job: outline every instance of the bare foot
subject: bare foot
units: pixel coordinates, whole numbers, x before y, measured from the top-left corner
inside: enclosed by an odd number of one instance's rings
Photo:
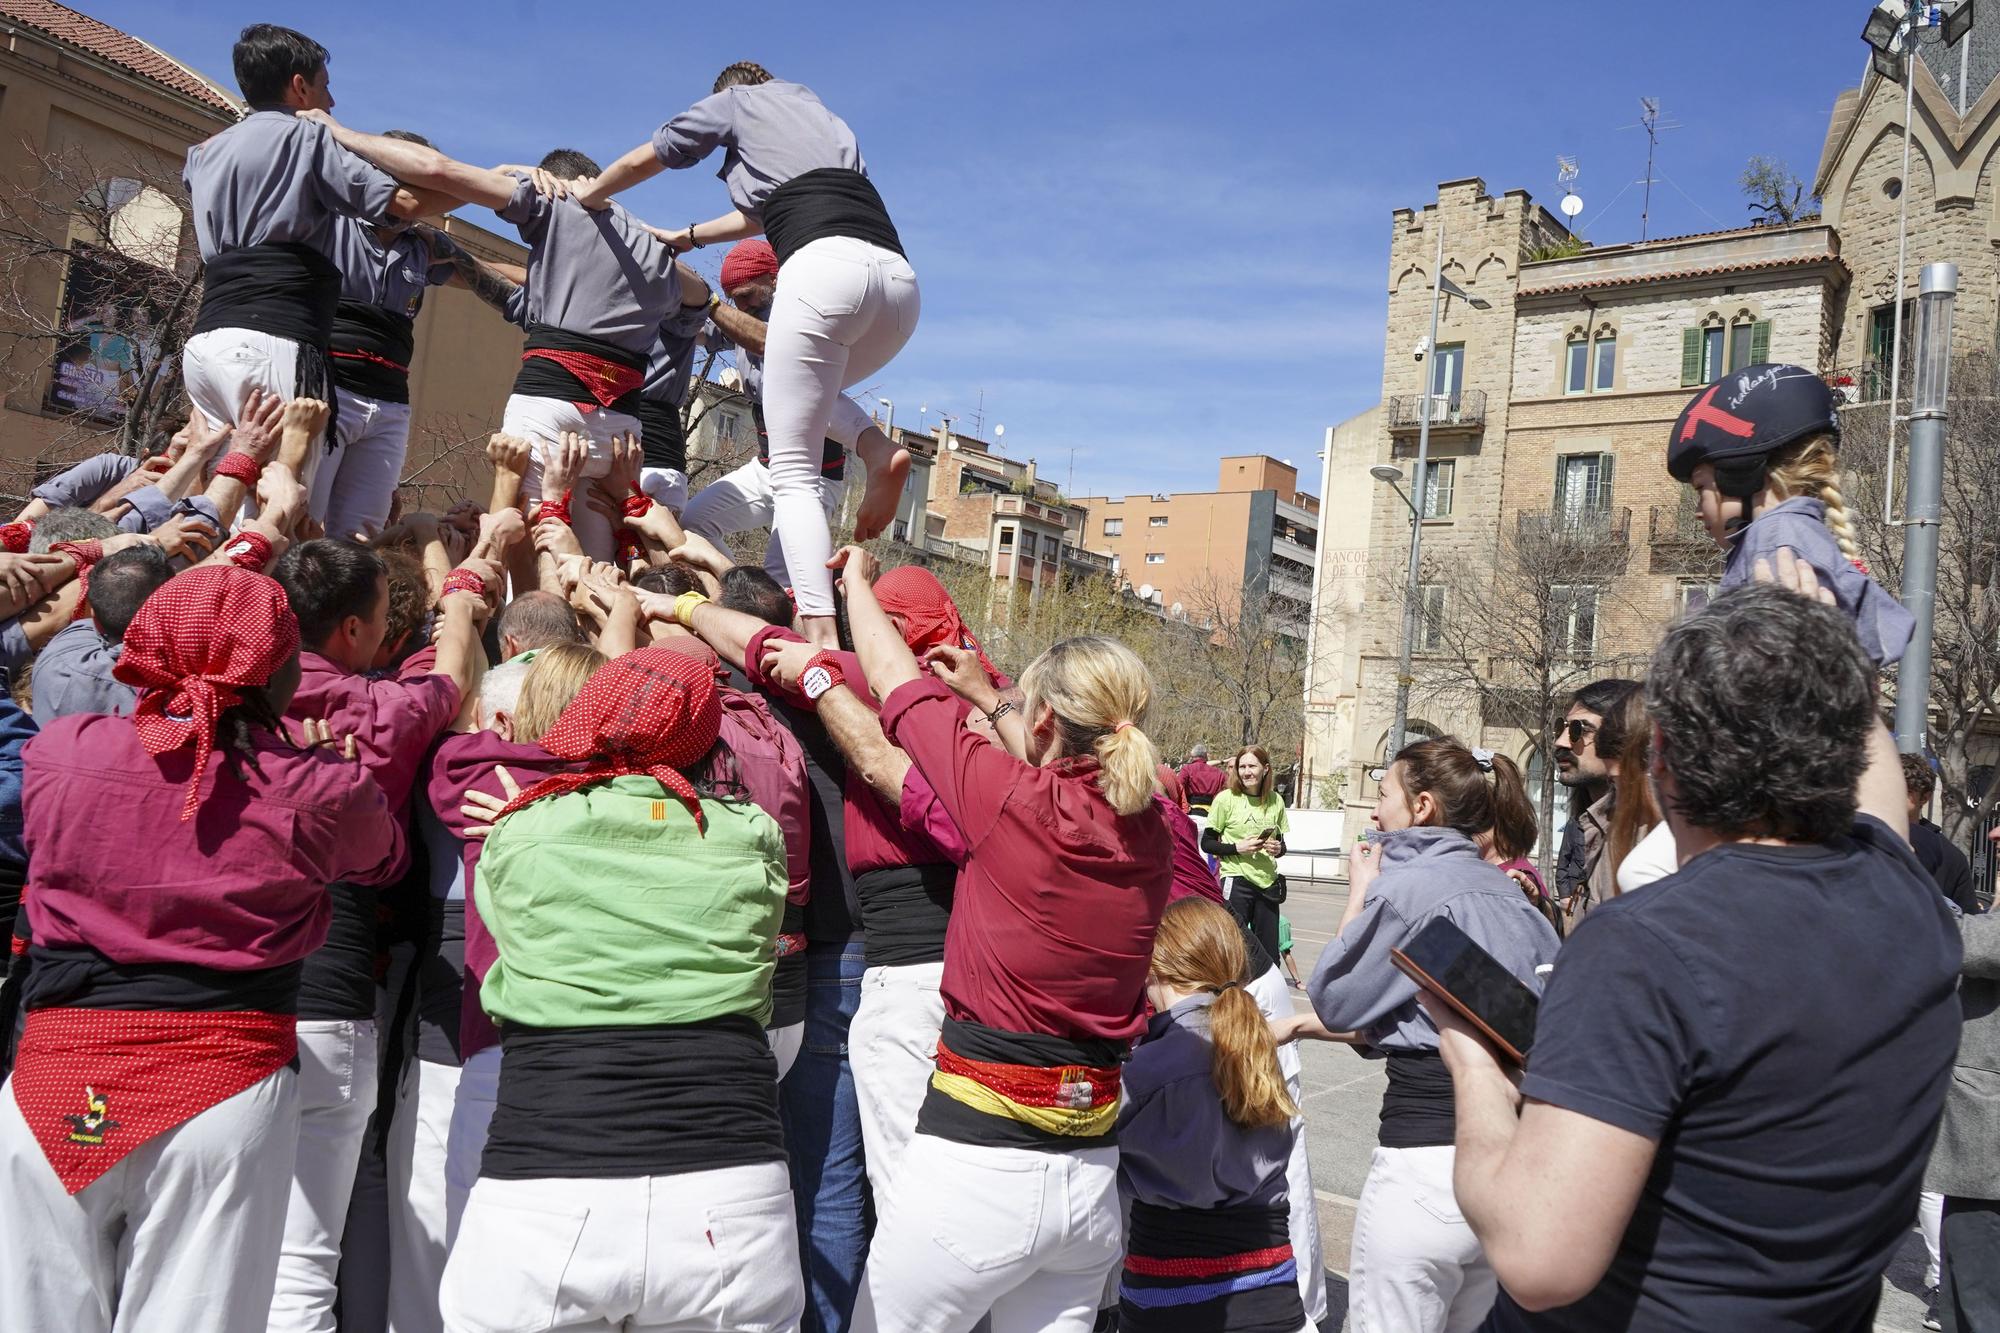
[[[887,531],[893,523],[910,467],[908,450],[894,446],[881,431],[871,428],[862,433],[856,444],[856,452],[867,472],[864,497],[855,517],[855,541],[867,541]]]

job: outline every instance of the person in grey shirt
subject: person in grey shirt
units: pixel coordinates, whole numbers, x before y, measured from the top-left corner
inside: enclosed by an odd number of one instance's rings
[[[194,231],[205,269],[202,304],[183,352],[184,382],[191,404],[215,423],[234,423],[251,388],[259,386],[286,399],[302,396],[333,402],[327,351],[340,278],[331,257],[337,220],[345,216],[372,222],[415,219],[449,202],[448,197],[411,189],[338,145],[323,127],[298,113],[332,108],[325,47],[300,33],[268,23],[245,27],[232,53],[237,79],[250,111],[241,121],[189,149],[182,178],[193,206]]]
[[[873,185],[851,129],[804,86],[775,78],[760,65],[742,61],[721,71],[709,96],[671,120],[582,189],[584,206],[602,208],[614,195],[663,170],[689,168],[721,148],[733,212],[668,235],[677,250],[764,234],[784,275],[777,287],[767,340],[763,403],[768,431],[773,517],[807,637],[830,647],[835,637],[831,577],[824,564],[831,553],[830,531],[821,503],[821,446],[841,391],[878,373],[899,352],[914,331],[921,310],[917,280],[882,198]],[[862,528],[879,531],[891,521],[909,466],[908,455],[885,444],[860,453],[868,474],[860,519]]]
[[[172,577],[173,569],[166,552],[158,546],[142,545],[108,555],[91,570],[89,620],[79,619],[57,633],[35,660],[32,669],[33,714],[38,725],[45,725],[59,717],[83,713],[130,715],[136,702],[137,689],[114,678],[113,669],[122,652],[124,631],[148,596]]]

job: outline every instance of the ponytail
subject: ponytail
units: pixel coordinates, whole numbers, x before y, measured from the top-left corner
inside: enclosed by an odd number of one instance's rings
[[[1487,750],[1470,748],[1456,738],[1442,737],[1408,744],[1392,760],[1403,788],[1411,794],[1430,793],[1438,806],[1438,824],[1455,829],[1475,841],[1490,833],[1495,850],[1506,860],[1526,856],[1536,842],[1538,823],[1519,768],[1511,759]]]
[[[1298,1114],[1278,1063],[1275,1040],[1255,999],[1244,989],[1247,952],[1241,927],[1224,907],[1201,898],[1188,898],[1167,906],[1155,937],[1151,974],[1154,980],[1181,990],[1208,991],[1216,997],[1210,1006],[1211,1076],[1226,1115],[1234,1123],[1247,1128],[1282,1125]]]
[[[1493,815],[1493,844],[1504,861],[1528,857],[1537,839],[1539,823],[1519,766],[1504,754],[1492,757]]]
[[[1148,807],[1156,789],[1157,748],[1142,729],[1149,703],[1152,682],[1145,664],[1124,644],[1104,636],[1080,636],[1058,642],[1031,663],[1021,676],[1028,718],[1037,717],[1044,704],[1055,713],[1062,755],[1094,755],[1100,763],[1098,787],[1116,814],[1131,815]]]

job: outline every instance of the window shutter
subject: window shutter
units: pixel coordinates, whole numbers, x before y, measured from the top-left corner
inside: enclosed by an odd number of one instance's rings
[[[1615,456],[1609,453],[1603,453],[1600,457],[1597,481],[1597,494],[1593,499],[1598,508],[1605,509],[1610,508],[1613,492],[1613,471]]]
[[[1702,380],[1703,330],[1698,327],[1683,329],[1681,384],[1687,386],[1699,384]]]
[[[1566,485],[1568,470],[1568,457],[1559,455],[1555,461],[1554,507],[1559,513],[1566,507]]]
[[[1750,360],[1751,364],[1761,364],[1769,361],[1769,351],[1771,323],[1768,319],[1753,322],[1751,329]]]

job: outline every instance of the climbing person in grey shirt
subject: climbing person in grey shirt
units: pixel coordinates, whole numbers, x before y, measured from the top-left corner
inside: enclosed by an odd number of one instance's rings
[[[828,522],[821,505],[821,446],[842,390],[875,375],[895,357],[914,331],[920,308],[918,284],[893,223],[869,176],[852,130],[803,85],[778,80],[759,65],[740,61],[718,75],[712,94],[674,118],[578,192],[586,208],[603,208],[615,194],[663,170],[688,168],[724,148],[722,177],[734,208],[730,213],[667,235],[678,251],[764,234],[781,265],[765,349],[763,404],[769,437],[774,519],[807,637],[828,646],[835,641]],[[878,533],[891,522],[909,465],[907,453],[890,447],[861,454],[868,476],[857,527]]]
[[[183,354],[184,382],[191,404],[217,425],[235,423],[251,389],[260,387],[285,399],[308,397],[335,404],[327,353],[341,276],[331,256],[337,220],[345,216],[375,222],[417,218],[456,201],[433,192],[410,188],[336,144],[323,126],[298,113],[332,108],[325,47],[300,33],[267,23],[245,27],[233,51],[236,77],[250,111],[241,121],[189,149],[182,179],[193,206],[194,231],[205,268],[202,302]]]
[[[1556,932],[1505,873],[1482,857],[1478,840],[1504,818],[1533,817],[1518,768],[1503,756],[1442,737],[1405,746],[1387,767],[1373,819],[1380,834],[1356,850],[1348,902],[1335,937],[1325,948],[1306,987],[1310,1001],[1325,1029],[1357,1036],[1367,1052],[1388,1057],[1379,1139],[1359,1201],[1350,1260],[1350,1314],[1357,1329],[1420,1333],[1465,1333],[1483,1320],[1498,1293],[1494,1270],[1452,1200],[1455,1108],[1450,1075],[1439,1057],[1440,1032],[1417,1001],[1417,986],[1392,962],[1391,949],[1405,947],[1434,918],[1445,917],[1526,984],[1539,991],[1538,966],[1553,961],[1560,945]]]
[[[114,677],[113,670],[122,651],[124,631],[148,596],[173,576],[173,564],[164,548],[145,544],[112,553],[92,568],[89,589],[89,619],[78,619],[55,635],[34,661],[31,674],[33,714],[38,725],[45,726],[59,717],[83,713],[131,715],[138,690]]]

